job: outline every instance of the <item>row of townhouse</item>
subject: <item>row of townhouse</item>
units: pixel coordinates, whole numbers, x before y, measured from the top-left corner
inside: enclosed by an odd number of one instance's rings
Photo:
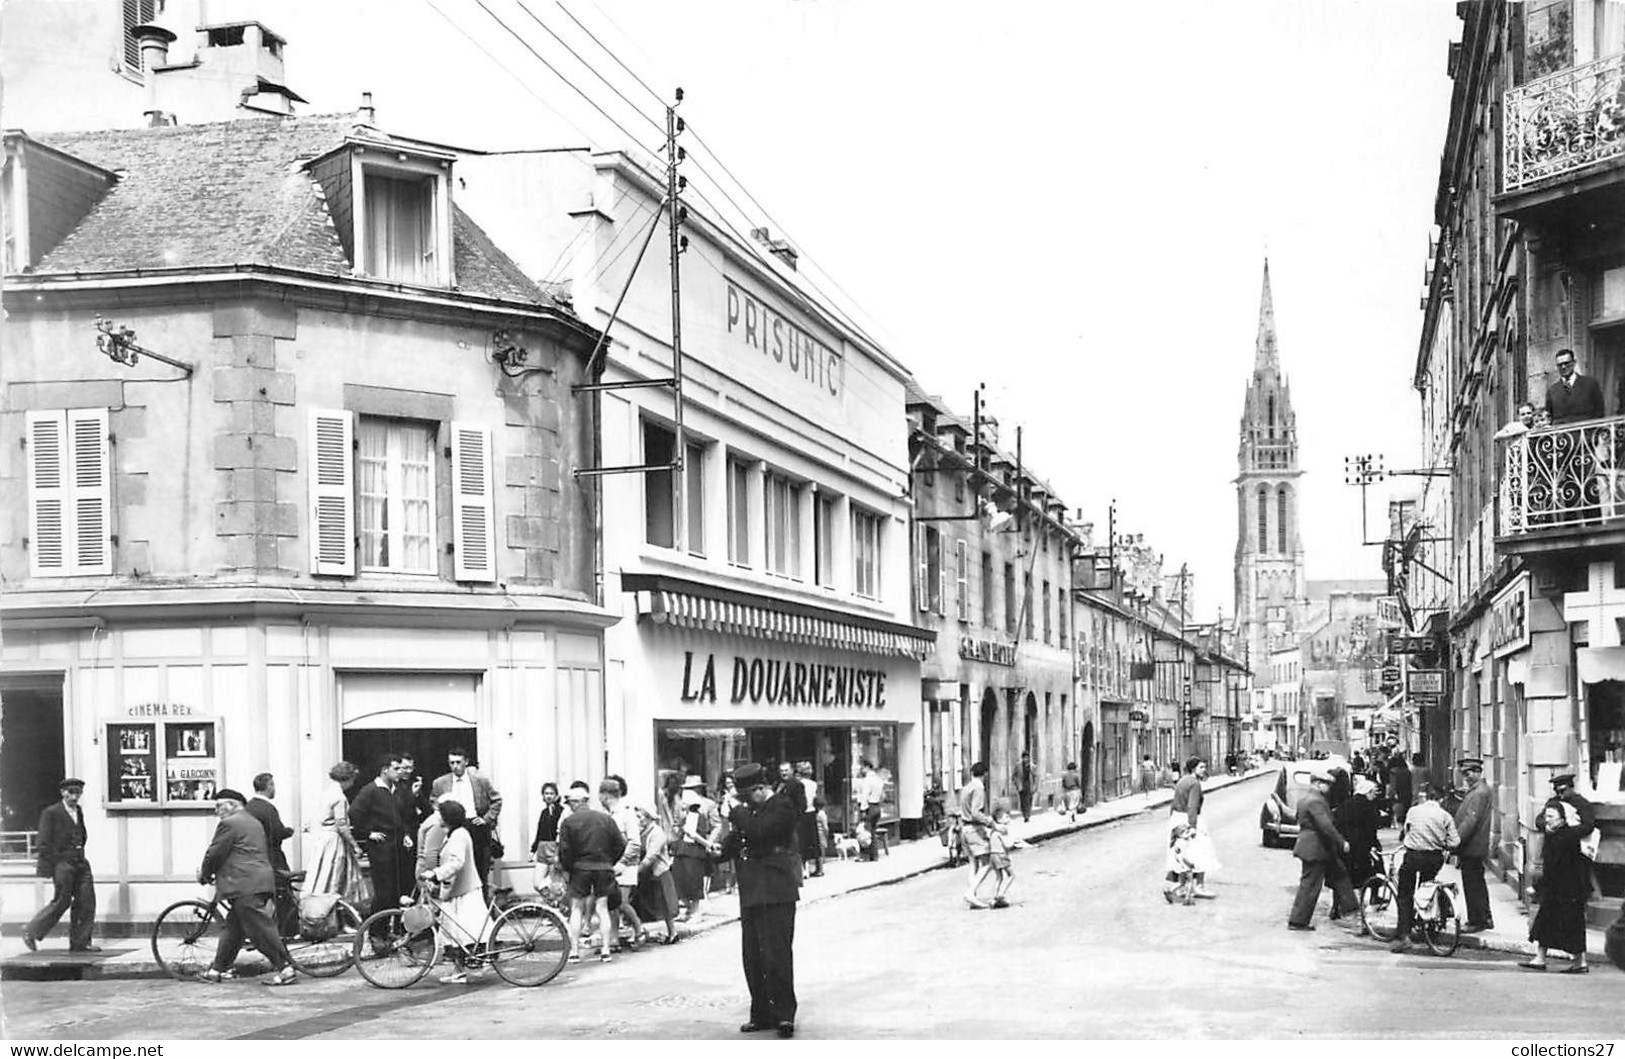
[[[1459,5],[1463,36],[1448,55],[1453,94],[1440,171],[1414,383],[1420,395],[1426,466],[1440,471],[1392,534],[1386,563],[1420,646],[1439,658],[1446,693],[1412,711],[1436,775],[1462,755],[1481,756],[1497,796],[1493,853],[1501,873],[1516,884],[1540,858],[1535,816],[1556,773],[1577,772],[1582,790],[1601,804],[1602,844],[1597,861],[1596,916],[1625,893],[1625,640],[1625,230],[1618,217],[1625,190],[1625,130],[1618,102],[1625,97],[1625,5],[1597,0],[1484,1]],[[1556,365],[1562,350],[1571,351],[1594,399],[1529,428],[1517,416],[1525,400],[1542,410],[1554,388],[1566,389]]]
[[[811,761],[840,831],[861,762],[885,776],[887,825],[912,831],[930,787],[957,788],[973,759],[996,761],[1003,793],[1021,748],[1031,750],[1048,799],[1066,762],[1084,764],[1095,796],[1121,791],[1132,758],[1234,744],[1211,690],[1241,668],[1170,609],[1155,574],[1119,572],[1088,592],[1076,578],[1102,563],[1051,491],[996,448],[929,427],[907,368],[800,280],[793,252],[745,235],[691,204],[682,225],[682,360],[674,364],[670,261],[632,252],[663,215],[665,166],[637,153],[609,150],[487,155],[384,129],[368,99],[355,114],[296,116],[282,37],[255,20],[211,24],[201,3],[87,4],[18,0],[5,8],[4,36],[112,43],[119,63],[85,63],[78,100],[49,89],[59,72],[0,50],[8,103],[0,209],[5,221],[0,427],[4,533],[0,537],[0,896],[11,909],[37,906],[32,827],[63,775],[82,775],[101,905],[113,920],[140,921],[189,890],[217,788],[274,772],[285,818],[306,820],[336,761],[357,762],[366,781],[385,751],[408,751],[431,778],[454,747],[467,751],[503,793],[501,871],[524,871],[542,784],[620,773],[646,802],[669,771],[713,784],[742,761]],[[1008,533],[987,518],[931,524],[915,515],[986,501],[1021,513]],[[986,470],[971,478],[920,460],[926,446],[938,457],[986,448]]]

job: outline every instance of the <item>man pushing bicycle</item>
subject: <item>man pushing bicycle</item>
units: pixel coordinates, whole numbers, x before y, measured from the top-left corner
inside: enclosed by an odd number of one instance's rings
[[[1411,933],[1415,919],[1414,898],[1418,883],[1432,881],[1443,867],[1447,854],[1460,845],[1460,837],[1452,816],[1439,803],[1441,791],[1437,785],[1427,784],[1421,790],[1422,800],[1405,814],[1400,838],[1404,851],[1398,874],[1398,935],[1389,950],[1399,954],[1411,948]]]

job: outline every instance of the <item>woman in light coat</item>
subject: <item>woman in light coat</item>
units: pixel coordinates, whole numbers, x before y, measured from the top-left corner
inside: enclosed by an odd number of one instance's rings
[[[439,899],[442,941],[452,953],[454,972],[439,979],[444,984],[467,984],[465,951],[482,943],[488,923],[488,912],[483,896],[471,838],[466,827],[467,812],[460,802],[448,799],[439,803],[439,815],[446,830],[446,837],[440,851],[438,866],[423,872],[420,877],[443,884],[443,895]]]
[[[352,834],[348,817],[349,801],[348,792],[354,787],[358,774],[358,768],[347,760],[334,765],[329,774],[332,782],[323,790],[314,819],[304,828],[305,832],[320,836],[320,844],[306,889],[307,894],[336,894],[358,908],[370,905],[371,895],[361,863],[362,852]]]

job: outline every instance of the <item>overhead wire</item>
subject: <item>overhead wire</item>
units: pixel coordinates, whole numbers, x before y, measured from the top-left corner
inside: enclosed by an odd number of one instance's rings
[[[579,53],[555,31],[543,21],[521,0],[514,0],[518,7],[567,51],[585,68],[596,77],[640,117],[650,124],[662,138],[665,134],[665,128],[644,112],[628,98],[594,66],[581,57]]]
[[[558,7],[596,44],[631,77],[651,95],[659,105],[664,106],[666,101],[635,72],[627,65],[563,4],[562,0],[554,0]],[[620,29],[609,16],[594,4],[595,9],[618,30]]]

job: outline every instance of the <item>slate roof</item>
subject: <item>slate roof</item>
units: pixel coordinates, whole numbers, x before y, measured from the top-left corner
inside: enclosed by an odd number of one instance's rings
[[[396,140],[356,122],[353,114],[254,119],[169,127],[50,133],[32,136],[36,141],[118,174],[118,183],[32,271],[34,275],[233,266],[258,266],[299,271],[337,279],[354,278],[320,186],[306,167],[309,161],[341,147],[353,133],[371,142],[398,142],[408,151],[416,141]],[[462,210],[453,205],[453,246],[456,281],[460,292],[553,308],[565,303],[531,281]]]

